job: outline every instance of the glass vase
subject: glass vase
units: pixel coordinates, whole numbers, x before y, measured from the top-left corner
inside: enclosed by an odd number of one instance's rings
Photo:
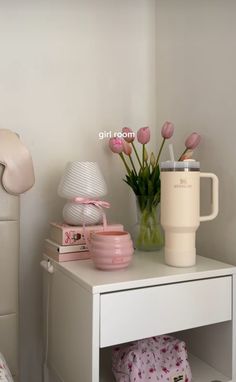
[[[143,196],[136,196],[137,214],[137,222],[134,228],[134,245],[137,250],[148,251],[154,251],[159,250],[163,247],[164,243],[164,232],[161,226],[160,221],[160,201],[156,200],[155,196],[151,195]]]

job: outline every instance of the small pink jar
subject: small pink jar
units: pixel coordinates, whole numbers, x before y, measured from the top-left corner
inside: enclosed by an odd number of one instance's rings
[[[90,236],[89,251],[90,249],[92,259],[96,267],[103,270],[114,270],[124,268],[130,264],[134,250],[132,241],[129,233],[125,231],[100,231],[98,232],[93,232]]]

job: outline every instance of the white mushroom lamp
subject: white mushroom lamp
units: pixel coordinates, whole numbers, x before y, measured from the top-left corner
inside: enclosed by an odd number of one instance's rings
[[[68,200],[63,209],[63,218],[66,223],[72,225],[95,225],[101,223],[103,219],[103,211],[99,206],[99,199],[107,194],[107,187],[104,178],[98,165],[96,162],[85,162],[76,161],[72,162],[68,162],[61,179],[58,188],[58,195]]]

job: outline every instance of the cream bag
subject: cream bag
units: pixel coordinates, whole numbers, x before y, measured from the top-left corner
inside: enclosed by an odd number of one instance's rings
[[[5,168],[2,178],[2,184],[5,190],[9,193],[14,195],[18,195],[28,190],[33,186],[35,181],[33,165],[32,159],[30,154],[27,148],[23,144],[17,134],[9,130],[5,129],[0,129],[0,162]]]

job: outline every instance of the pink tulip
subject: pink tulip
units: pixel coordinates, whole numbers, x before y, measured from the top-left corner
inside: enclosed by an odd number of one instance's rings
[[[118,154],[122,153],[123,149],[123,140],[120,138],[116,137],[114,138],[110,138],[109,141],[109,146],[112,152],[114,153],[118,153]]]
[[[150,140],[150,131],[149,127],[142,127],[144,128],[140,128],[137,133],[137,139],[139,143],[143,144],[147,144]]]
[[[201,136],[195,132],[193,133],[186,139],[185,144],[186,148],[192,150],[196,148],[200,142],[201,138]]]
[[[170,122],[166,121],[163,126],[161,132],[161,134],[164,139],[168,139],[172,137],[174,130],[174,125]]]
[[[125,126],[122,130],[124,140],[129,143],[133,142],[135,138],[135,134],[132,130],[131,128],[126,127]]]
[[[132,152],[132,148],[130,144],[128,142],[124,141],[123,142],[123,150],[124,154],[127,154],[125,155],[130,156]]]

